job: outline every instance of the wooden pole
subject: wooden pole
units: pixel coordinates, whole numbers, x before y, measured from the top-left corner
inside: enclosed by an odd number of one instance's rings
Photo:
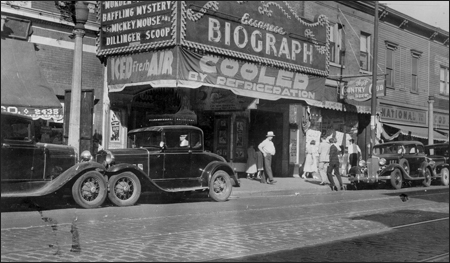
[[[369,156],[372,157],[373,146],[375,145],[376,139],[376,115],[377,99],[376,95],[377,73],[377,67],[378,45],[378,1],[375,1],[374,25],[374,31],[373,50],[372,73],[373,71],[372,80],[372,86],[371,109],[371,121],[370,125],[371,131],[371,140],[370,147]]]

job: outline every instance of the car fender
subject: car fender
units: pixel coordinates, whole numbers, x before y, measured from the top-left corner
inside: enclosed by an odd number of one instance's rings
[[[50,181],[38,189],[30,192],[10,193],[12,194],[2,195],[2,197],[23,197],[44,196],[49,194],[54,193],[62,188],[67,187],[72,187],[73,184],[80,176],[89,171],[95,170],[103,174],[105,173],[105,167],[97,162],[82,162],[74,165],[62,173],[54,179]]]
[[[409,175],[403,167],[397,163],[392,163],[394,164],[390,164],[380,171],[379,176],[381,176],[385,174],[385,173],[389,173],[390,174],[393,170],[397,168],[401,170],[403,176],[409,177]]]
[[[222,162],[217,161],[213,161],[206,166],[203,172],[201,177],[202,179],[202,185],[207,186],[209,186],[209,182],[213,174],[218,170],[222,170],[226,172],[230,175],[230,177],[234,182],[234,187],[240,187],[240,182],[236,174],[233,169],[229,164]]]
[[[425,177],[425,173],[424,175],[426,169],[430,169],[431,173],[432,173],[431,176],[434,177],[436,176],[436,174],[432,166],[427,162],[422,162],[420,166],[419,175],[419,176],[423,178]]]
[[[450,170],[449,165],[450,164],[445,163],[443,164],[437,165],[435,168],[435,172],[434,170],[435,176],[436,176],[440,175],[443,168],[446,168]]]
[[[131,172],[137,176],[143,186],[146,187],[150,184],[155,187],[159,190],[166,192],[171,192],[166,189],[162,188],[155,183],[147,174],[136,166],[137,165],[126,163],[119,163],[121,164],[114,165],[108,168],[105,174],[109,177],[108,178],[116,174],[122,173],[127,171]]]

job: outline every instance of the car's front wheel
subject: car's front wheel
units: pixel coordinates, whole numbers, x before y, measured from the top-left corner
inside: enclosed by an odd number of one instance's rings
[[[226,172],[220,170],[216,172],[215,172],[212,177],[209,183],[209,194],[212,199],[219,202],[228,200],[229,196],[230,196],[232,191],[232,187],[231,180],[229,176]]]
[[[110,177],[109,182],[109,186],[110,192],[109,190],[108,196],[111,202],[118,206],[131,206],[135,204],[139,198],[141,193],[141,184],[139,180],[136,175],[130,172],[123,172],[125,173],[118,174]]]
[[[73,198],[77,204],[84,208],[94,208],[98,207],[103,204],[106,198],[107,194],[107,185],[106,181],[103,176],[99,172],[93,171],[89,171],[84,174],[77,179],[72,187],[72,194]]]
[[[401,189],[403,181],[402,174],[400,170],[401,169],[396,168],[391,172],[390,176],[391,184],[393,188],[397,189]]]
[[[448,186],[449,184],[449,170],[447,168],[443,168],[441,171],[441,184],[445,186]]]
[[[429,187],[431,184],[432,179],[431,177],[431,173],[430,169],[426,168],[424,174],[424,180],[422,181],[422,185],[426,187]]]

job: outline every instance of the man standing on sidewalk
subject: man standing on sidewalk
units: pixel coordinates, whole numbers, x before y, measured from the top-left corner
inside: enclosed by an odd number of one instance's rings
[[[258,149],[262,152],[264,156],[264,160],[265,172],[266,173],[269,180],[268,183],[273,184],[277,182],[273,179],[272,169],[271,168],[272,158],[275,154],[275,147],[272,141],[273,137],[275,136],[272,131],[269,131],[266,136],[266,139],[263,141],[258,145]]]
[[[325,136],[321,136],[321,142],[319,145],[319,150],[318,148],[319,156],[319,167],[318,165],[319,170],[319,174],[321,178],[321,182],[320,185],[324,185],[327,184],[327,170],[329,163],[329,156],[330,146],[331,146],[327,141]]]

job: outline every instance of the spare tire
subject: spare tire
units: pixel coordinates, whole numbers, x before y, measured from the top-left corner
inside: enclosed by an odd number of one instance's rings
[[[399,164],[406,172],[409,176],[410,172],[410,168],[409,163],[406,159],[400,159]]]

